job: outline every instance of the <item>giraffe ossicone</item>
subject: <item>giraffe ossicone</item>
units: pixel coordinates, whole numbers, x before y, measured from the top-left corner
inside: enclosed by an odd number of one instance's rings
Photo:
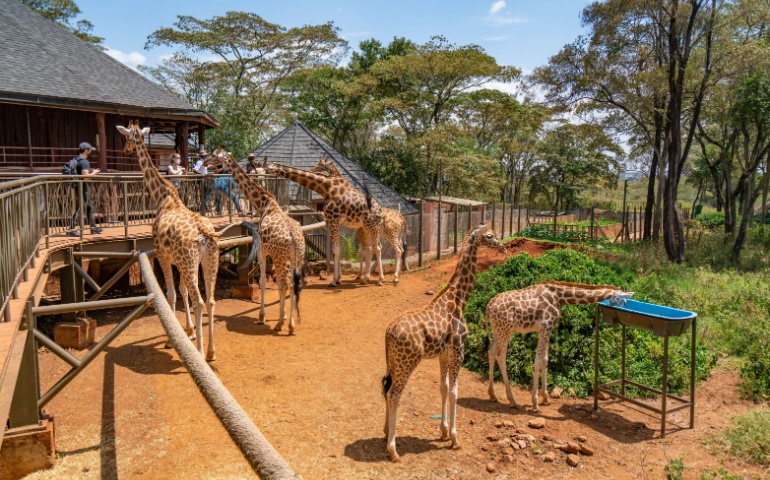
[[[395,440],[397,412],[400,399],[410,376],[423,359],[438,357],[440,366],[440,389],[442,397],[442,416],[440,431],[442,440],[451,439],[452,448],[459,448],[456,429],[456,406],[458,394],[458,378],[463,359],[467,328],[463,315],[463,310],[473,290],[476,275],[477,253],[479,247],[491,248],[504,253],[506,248],[491,230],[482,224],[470,230],[463,240],[457,265],[449,282],[428,305],[400,314],[387,328],[385,338],[387,373],[382,379],[383,391],[386,401],[386,410],[384,432],[387,438],[387,450],[392,461],[399,461]]]
[[[485,321],[492,326],[492,339],[488,350],[489,372],[489,381],[488,392],[491,401],[497,401],[494,389],[494,375],[495,361],[499,365],[506,390],[506,396],[513,409],[518,407],[512,392],[507,374],[506,363],[507,348],[513,333],[539,333],[533,374],[532,403],[534,411],[539,411],[538,394],[542,400],[542,404],[546,406],[549,402],[547,387],[547,370],[550,336],[560,317],[560,306],[565,305],[590,304],[606,300],[619,304],[623,303],[634,294],[610,285],[594,285],[555,281],[545,281],[525,288],[501,293],[491,299],[486,308]],[[539,376],[542,383],[542,389],[538,391]]]

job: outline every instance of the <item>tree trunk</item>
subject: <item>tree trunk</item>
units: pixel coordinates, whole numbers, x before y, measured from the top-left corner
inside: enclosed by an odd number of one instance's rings
[[[648,241],[653,239],[653,216],[656,208],[655,185],[658,173],[658,168],[663,128],[663,117],[657,110],[654,115],[655,119],[655,147],[653,151],[648,182],[647,199],[644,216],[645,220],[644,225],[643,240]]]

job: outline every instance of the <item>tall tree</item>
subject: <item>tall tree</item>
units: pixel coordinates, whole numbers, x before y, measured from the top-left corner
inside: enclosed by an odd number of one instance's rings
[[[193,79],[204,79],[207,86],[210,103],[209,111],[220,119],[223,126],[212,134],[211,142],[228,141],[228,147],[239,156],[266,139],[280,125],[286,122],[287,111],[279,88],[283,80],[296,71],[307,67],[335,63],[346,51],[347,43],[338,36],[338,29],[330,23],[292,28],[286,28],[267,21],[258,15],[246,12],[228,12],[224,15],[203,20],[190,16],[179,16],[174,26],[161,28],[149,36],[145,47],[168,46],[176,48],[177,53],[196,62]],[[168,76],[168,72],[153,69],[152,76]]]
[[[101,47],[102,43],[104,39],[91,33],[94,27],[92,23],[85,19],[76,20],[82,13],[74,0],[18,0],[23,4],[34,10],[46,18],[59,24],[83,40]]]

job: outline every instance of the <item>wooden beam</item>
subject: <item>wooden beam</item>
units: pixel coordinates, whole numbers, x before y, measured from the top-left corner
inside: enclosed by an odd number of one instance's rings
[[[204,148],[205,146],[205,133],[206,127],[204,124],[200,123],[198,125],[199,150]]]
[[[188,158],[189,152],[188,153],[189,140],[188,142],[189,134],[189,126],[188,122],[184,121],[180,123],[179,151],[182,161],[182,165],[186,168],[188,168]]]
[[[105,112],[95,112],[96,117],[97,142],[97,159],[98,167],[101,171],[106,173],[107,167],[107,144],[105,124]]]

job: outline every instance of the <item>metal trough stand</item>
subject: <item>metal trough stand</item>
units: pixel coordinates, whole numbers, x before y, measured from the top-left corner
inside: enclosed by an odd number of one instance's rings
[[[615,306],[606,301],[597,303],[595,317],[594,380],[594,410],[598,410],[598,393],[603,392],[661,415],[661,437],[665,437],[667,413],[690,408],[690,429],[694,426],[696,352],[696,337],[697,313],[633,300],[629,300],[622,306]],[[626,326],[650,331],[664,339],[663,370],[662,390],[657,389],[626,379]],[[686,399],[668,393],[667,383],[668,377],[669,337],[683,335],[691,327],[691,335],[690,398]],[[621,379],[598,385],[599,364],[600,318],[609,325],[621,324],[622,329],[621,364]],[[626,396],[626,384],[661,395],[661,408],[654,407]],[[679,404],[669,409],[667,404],[669,399],[676,400]],[[608,388],[620,385],[620,393]]]

